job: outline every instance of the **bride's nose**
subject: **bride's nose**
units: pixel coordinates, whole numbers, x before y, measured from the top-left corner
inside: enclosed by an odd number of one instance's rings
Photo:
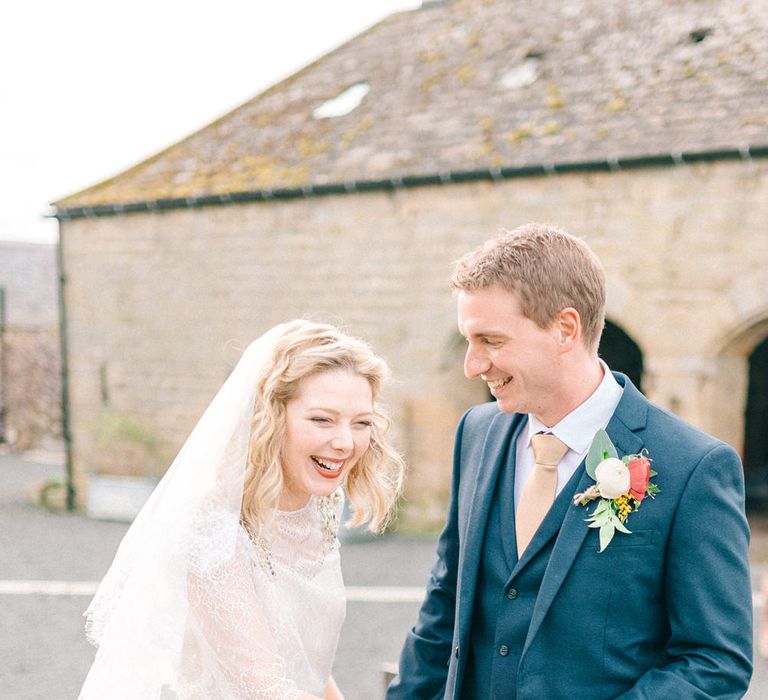
[[[349,426],[344,426],[340,425],[336,429],[331,441],[331,445],[334,450],[344,452],[348,452],[352,450],[354,446],[354,442],[351,429]]]

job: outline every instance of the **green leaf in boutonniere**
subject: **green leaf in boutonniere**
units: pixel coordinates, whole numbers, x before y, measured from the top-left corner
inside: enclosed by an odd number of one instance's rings
[[[593,480],[596,480],[595,470],[599,463],[608,458],[618,458],[618,453],[606,431],[601,429],[597,431],[589,449],[586,459],[585,467],[588,474]]]
[[[624,525],[616,514],[610,500],[606,499],[600,499],[594,511],[586,520],[589,524],[589,528],[599,528],[600,553],[608,546],[617,530],[625,534],[631,534],[631,531]]]

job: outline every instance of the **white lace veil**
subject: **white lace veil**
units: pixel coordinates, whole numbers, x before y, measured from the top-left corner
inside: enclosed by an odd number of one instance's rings
[[[176,698],[168,689],[174,688],[182,651],[189,603],[188,584],[190,576],[206,575],[233,555],[237,540],[251,422],[258,381],[271,363],[275,345],[286,328],[285,324],[272,329],[250,345],[198,423],[122,541],[113,562],[85,614],[87,638],[100,648],[81,692],[80,700]]]

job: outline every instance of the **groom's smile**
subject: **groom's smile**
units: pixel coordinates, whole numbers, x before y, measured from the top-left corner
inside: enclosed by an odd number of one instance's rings
[[[494,380],[490,380],[485,376],[481,375],[481,377],[487,384],[492,394],[497,398],[497,393],[512,380],[511,376],[501,379]]]

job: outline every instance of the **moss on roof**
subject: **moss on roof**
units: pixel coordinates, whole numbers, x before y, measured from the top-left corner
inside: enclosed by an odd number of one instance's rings
[[[766,4],[741,0],[584,0],[564,3],[560,0],[456,0],[394,15],[177,144],[117,176],[55,203],[59,209],[193,197],[364,180],[378,180],[428,173],[654,154],[768,143],[768,55],[762,45],[768,33]],[[344,117],[313,119],[312,110],[360,81],[371,87],[359,106]]]

